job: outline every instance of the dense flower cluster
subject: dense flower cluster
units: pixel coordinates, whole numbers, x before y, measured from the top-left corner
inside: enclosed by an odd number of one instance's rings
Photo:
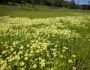
[[[42,19],[38,19],[20,18],[12,18],[8,16],[3,16],[5,17],[0,17],[0,70],[35,70],[33,69],[40,70],[57,70],[58,68],[62,70],[64,68],[62,67],[71,68],[75,70],[76,70],[76,66],[75,68],[74,64],[76,57],[76,55],[72,54],[72,55],[70,54],[68,46],[67,46],[65,41],[72,39],[72,40],[82,38],[82,36],[74,29],[79,28],[77,29],[84,27],[82,28],[87,28],[87,24],[88,22],[85,17],[80,17],[82,16],[76,17],[77,16],[69,17],[60,17],[52,18]],[[87,36],[88,40],[89,41],[90,41],[89,37],[89,33]],[[86,18],[90,19],[89,17]],[[61,43],[62,41],[62,45]],[[79,21],[80,20],[82,21]]]

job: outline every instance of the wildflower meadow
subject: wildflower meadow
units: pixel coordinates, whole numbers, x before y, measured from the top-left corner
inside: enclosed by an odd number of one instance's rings
[[[41,18],[35,19],[25,18],[5,16],[0,17],[0,70],[89,70],[90,68],[90,16],[86,15],[88,16],[69,16],[61,17],[45,18],[39,19]]]

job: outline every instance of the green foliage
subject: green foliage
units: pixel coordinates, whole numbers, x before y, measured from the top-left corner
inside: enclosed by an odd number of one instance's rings
[[[33,8],[34,8],[35,4],[47,5],[52,6],[63,7],[65,2],[67,1],[61,0],[4,0],[6,1],[2,0],[0,2],[2,5],[3,3],[7,4],[12,3],[14,6],[16,2],[17,3],[23,3],[21,2],[25,3],[28,2],[26,3],[31,3]]]
[[[74,0],[71,0],[71,1],[68,6],[68,8],[72,9],[76,9],[76,5]]]
[[[90,5],[89,4],[86,4],[86,5],[79,5],[79,6],[75,4],[75,1],[74,0],[71,0],[71,2],[68,1],[67,0],[0,0],[0,4],[5,4],[5,5],[17,5],[17,2],[18,4],[21,4],[21,9],[23,7],[23,5],[26,5],[27,2],[28,4],[32,4],[32,8],[35,8],[35,5],[46,5],[46,6],[50,6],[51,7],[51,9],[54,9],[58,7],[65,7],[65,8],[70,8],[70,9],[84,9],[85,10],[86,9],[86,10],[89,10],[90,9]],[[89,3],[89,2],[88,2]],[[80,7],[79,7],[80,6]],[[79,7],[79,8],[78,7]]]

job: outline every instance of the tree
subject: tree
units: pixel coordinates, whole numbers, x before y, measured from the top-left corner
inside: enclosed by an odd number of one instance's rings
[[[32,4],[32,8],[36,7],[35,6],[35,0],[31,0]]]
[[[51,9],[57,7],[62,7],[64,4],[64,0],[48,0],[49,3],[50,1],[50,5]]]
[[[70,5],[69,3],[69,8],[74,9],[76,8],[76,5],[74,0],[71,0]]]
[[[90,5],[90,1],[88,1],[89,6]]]
[[[20,4],[21,2],[21,10],[23,7],[24,4],[25,6],[25,0],[21,0]]]
[[[56,0],[47,0],[48,3],[50,3],[51,10],[53,8],[55,1]]]
[[[45,1],[44,0],[40,0],[40,2],[38,2],[42,5],[45,5]]]
[[[56,6],[59,7],[64,7],[64,0],[56,0]]]
[[[64,4],[63,2],[64,7],[68,8],[68,7],[70,3],[71,2],[65,1],[64,0]]]
[[[15,0],[12,0],[13,5],[15,5],[16,1],[15,3]]]
[[[77,5],[78,6],[76,6],[78,10],[80,9],[79,0],[78,0]]]
[[[75,1],[73,0],[70,1],[72,2],[70,3],[75,4]]]

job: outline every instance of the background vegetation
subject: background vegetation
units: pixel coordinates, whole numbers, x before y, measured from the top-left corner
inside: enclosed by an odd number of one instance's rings
[[[56,9],[52,9],[48,6],[38,5],[35,6],[35,8],[32,8],[32,4],[27,4],[24,6],[22,8],[20,4],[17,4],[17,6],[7,5],[0,5],[0,10],[1,8],[0,12],[0,16],[8,16],[8,15],[12,17],[23,17],[36,18],[43,18],[56,17],[69,16],[79,16],[84,15],[82,16],[90,15],[90,11],[88,10],[79,10],[73,9],[63,8],[61,7]]]
[[[85,9],[89,10],[90,8],[90,2],[89,0],[88,4],[79,5],[79,0],[76,4],[74,0],[72,0],[69,2],[66,0],[0,0],[0,4],[7,4],[16,5],[16,3],[18,3],[22,5],[20,6],[26,5],[26,3],[32,4],[32,8],[34,8],[36,4],[40,5],[44,5],[49,6],[52,8],[50,9],[55,8],[64,7],[72,9],[84,9],[85,11]]]

